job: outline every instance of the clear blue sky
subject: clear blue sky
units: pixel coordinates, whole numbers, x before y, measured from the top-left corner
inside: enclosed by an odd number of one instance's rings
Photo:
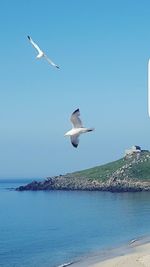
[[[150,56],[150,1],[112,1],[90,0],[63,1],[39,0],[23,1],[16,0],[12,1],[1,1],[0,31],[1,33],[0,52],[1,50],[0,107],[0,178],[11,177],[42,177],[60,174],[90,167],[101,164],[120,158],[123,154],[125,149],[134,144],[140,145],[143,149],[150,149],[150,121],[147,110],[147,63]],[[72,112],[79,107],[81,112],[81,117],[85,125],[96,128],[95,132],[81,136],[78,150],[72,147],[69,139],[65,138],[64,134],[71,126],[69,119]],[[61,66],[61,70],[54,69],[43,60],[35,60],[36,53],[27,40],[27,35],[31,36],[55,62]]]

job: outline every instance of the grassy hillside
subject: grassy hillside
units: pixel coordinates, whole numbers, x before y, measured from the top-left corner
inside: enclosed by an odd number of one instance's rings
[[[145,151],[141,152],[139,159],[138,157],[137,159],[137,155],[133,155],[133,156],[129,158],[125,158],[125,157],[110,163],[85,170],[73,173],[72,174],[73,176],[78,177],[83,177],[93,179],[97,179],[103,181],[105,181],[113,175],[115,175],[123,179],[124,177],[128,178],[139,179],[143,179],[145,180],[150,179],[150,152]]]
[[[72,173],[72,175],[78,177],[82,177],[94,179],[100,179],[104,181],[114,172],[118,169],[121,168],[124,164],[124,160],[123,158],[118,160],[104,165],[98,166],[92,168],[77,172]]]

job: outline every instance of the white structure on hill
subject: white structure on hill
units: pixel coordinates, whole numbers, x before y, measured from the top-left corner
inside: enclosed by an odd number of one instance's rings
[[[136,145],[135,145],[130,148],[125,150],[125,156],[129,156],[134,154],[138,154],[141,153],[141,147]]]

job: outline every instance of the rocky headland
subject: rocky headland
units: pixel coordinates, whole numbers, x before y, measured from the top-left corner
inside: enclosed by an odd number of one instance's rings
[[[49,177],[44,180],[39,182],[35,181],[24,186],[17,188],[18,191],[31,190],[37,191],[38,190],[80,190],[99,191],[122,192],[129,192],[150,191],[150,152],[141,150],[142,151],[135,151],[126,155],[122,158],[116,161],[100,166],[81,171],[63,175],[53,177]]]

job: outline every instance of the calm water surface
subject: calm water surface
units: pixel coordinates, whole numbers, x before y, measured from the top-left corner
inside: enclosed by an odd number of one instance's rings
[[[19,192],[12,190],[8,190],[8,188],[16,187],[28,181],[0,180],[0,267],[56,267],[66,262],[79,260],[86,255],[94,253],[101,250],[120,245],[136,237],[148,234],[150,234],[150,193],[121,193],[95,192],[74,192],[68,191],[32,192]]]

